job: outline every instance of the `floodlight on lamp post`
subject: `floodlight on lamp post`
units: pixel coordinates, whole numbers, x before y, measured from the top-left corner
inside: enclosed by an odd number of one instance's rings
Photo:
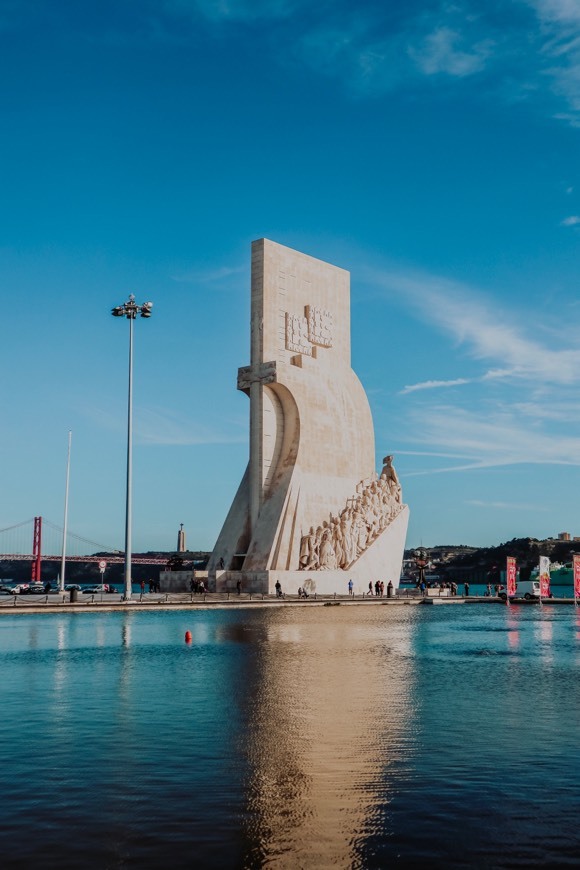
[[[138,306],[135,301],[135,296],[131,294],[127,302],[112,308],[112,315],[116,317],[126,317],[129,321],[130,326],[129,337],[129,374],[128,397],[127,452],[126,508],[125,537],[125,563],[123,600],[127,601],[131,599],[132,591],[131,558],[132,550],[131,532],[132,528],[132,403],[133,369],[133,322],[139,313],[141,317],[147,318],[151,316],[152,302],[146,302]]]

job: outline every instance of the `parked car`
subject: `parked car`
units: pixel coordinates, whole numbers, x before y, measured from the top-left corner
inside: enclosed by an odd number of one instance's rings
[[[109,586],[109,584],[95,584],[95,585],[84,587],[81,590],[83,594],[95,594],[108,593],[116,591]]]
[[[515,596],[510,596],[510,598],[531,600],[540,598],[540,585],[538,581],[530,580],[525,581],[519,581],[516,585],[516,589]],[[507,594],[505,590],[499,593],[499,597],[505,601],[507,598]]]
[[[9,586],[5,585],[1,584],[3,585],[0,585],[0,594],[13,594],[13,588]]]
[[[12,588],[12,594],[28,594],[29,588],[29,584],[25,583],[17,584]]]
[[[45,587],[43,583],[31,583],[28,587],[27,594],[45,594]]]
[[[68,584],[64,586],[65,590],[66,591],[70,592],[72,590],[76,590],[80,591],[81,590],[81,586],[77,584]]]

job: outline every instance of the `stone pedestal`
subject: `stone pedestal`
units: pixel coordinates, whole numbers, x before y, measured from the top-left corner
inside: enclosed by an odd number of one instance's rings
[[[211,587],[212,591],[223,592],[236,592],[238,579],[242,584],[242,592],[275,595],[275,585],[278,580],[284,593],[297,594],[299,587],[305,588],[309,594],[336,595],[348,595],[348,580],[353,579],[353,591],[355,595],[364,594],[368,591],[368,583],[383,580],[386,589],[389,580],[396,590],[399,586],[401,567],[401,553],[404,548],[409,512],[406,506],[391,525],[349,569],[304,571],[303,570],[285,571],[274,570],[259,572],[233,571],[227,570],[217,571]]]
[[[190,592],[190,584],[194,573],[190,570],[188,571],[161,571],[159,577],[161,592],[166,593]]]

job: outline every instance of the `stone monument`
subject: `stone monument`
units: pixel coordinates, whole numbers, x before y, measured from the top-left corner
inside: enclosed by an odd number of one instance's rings
[[[349,578],[359,594],[378,579],[398,586],[409,514],[391,457],[386,456],[381,474],[376,473],[373,423],[366,394],[351,366],[350,341],[350,275],[344,270],[265,239],[252,243],[251,302],[251,365],[239,369],[237,387],[250,397],[250,460],[208,564],[210,587],[217,591],[234,590],[239,579],[243,591],[272,593],[280,582],[283,592],[296,593],[299,587],[312,592],[347,594]]]

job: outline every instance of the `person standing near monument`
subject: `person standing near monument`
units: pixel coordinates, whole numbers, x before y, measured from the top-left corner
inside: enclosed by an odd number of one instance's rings
[[[349,596],[353,596],[353,580],[351,579],[349,579],[348,584],[348,592]]]
[[[240,595],[241,593],[241,579],[238,579],[236,585],[237,590],[237,594]]]

